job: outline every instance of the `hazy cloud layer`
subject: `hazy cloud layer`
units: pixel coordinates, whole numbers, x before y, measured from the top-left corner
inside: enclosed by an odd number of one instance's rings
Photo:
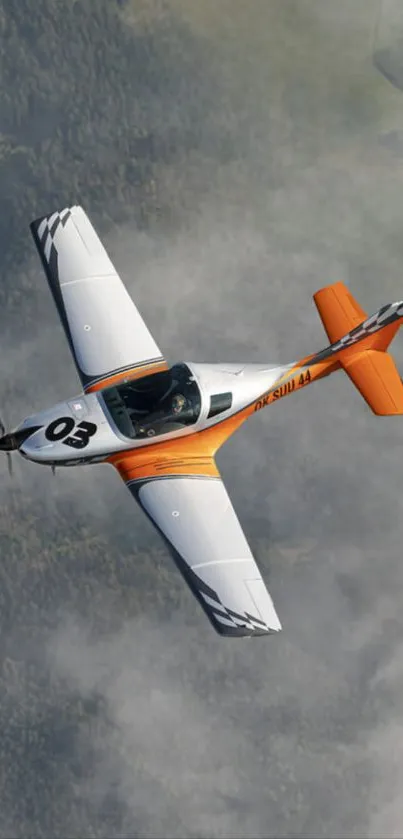
[[[6,653],[45,674],[43,692],[28,698],[12,690],[17,676],[10,670],[4,703],[29,727],[59,732],[58,707],[49,684],[63,689],[69,711],[63,711],[64,740],[50,742],[47,766],[35,766],[35,747],[25,749],[26,765],[13,795],[32,787],[32,808],[45,836],[68,835],[171,837],[402,837],[403,809],[401,805],[403,721],[402,425],[399,418],[376,419],[341,373],[256,416],[219,454],[219,465],[285,627],[280,638],[231,642],[216,638],[152,531],[115,475],[104,467],[63,473],[55,479],[29,464],[16,463],[15,515],[24,511],[24,493],[38,493],[38,512],[50,526],[62,507],[67,511],[64,534],[80,519],[98,540],[89,572],[63,604],[59,598],[43,632],[20,633],[11,620]],[[160,168],[156,182],[161,200],[173,203],[170,227],[154,236],[125,226],[106,240],[112,258],[169,360],[288,362],[325,345],[326,339],[310,296],[324,284],[343,279],[369,312],[402,296],[402,170],[398,144],[403,128],[403,99],[372,64],[375,26],[380,7],[376,0],[304,0],[204,1],[174,0],[171,8],[212,45],[218,70],[217,92],[200,132],[199,148]],[[7,336],[2,371],[9,422],[80,389],[46,287],[35,280],[43,308],[37,335]],[[150,592],[135,559],[138,545],[161,570],[161,590]],[[41,815],[41,776],[53,772],[54,804]],[[130,589],[139,586],[146,604],[143,614],[130,616]],[[0,836],[7,837],[14,829],[14,804],[0,813]],[[166,615],[160,599],[179,588],[179,609]],[[81,606],[79,587],[85,583],[95,591],[87,614]],[[115,583],[110,583],[103,564],[116,551]],[[402,339],[397,337],[393,356],[403,366]],[[23,837],[30,835],[30,810],[27,804]],[[67,769],[76,770],[76,783],[66,785]],[[60,564],[80,559],[61,555]],[[81,702],[85,720],[76,721]],[[2,494],[11,486],[4,476]]]

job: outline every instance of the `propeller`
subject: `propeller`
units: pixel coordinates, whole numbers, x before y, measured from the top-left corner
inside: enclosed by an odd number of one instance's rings
[[[33,426],[27,426],[7,433],[4,424],[0,416],[0,451],[4,451],[7,456],[9,474],[13,475],[11,452],[19,449],[24,442],[30,436],[40,429],[42,427],[37,425]]]
[[[16,446],[12,438],[8,433],[7,435],[5,425],[1,417],[0,418],[0,449],[3,449],[5,451],[7,458],[7,463],[9,475],[12,476],[13,474],[13,467],[12,463],[11,450],[17,447]]]

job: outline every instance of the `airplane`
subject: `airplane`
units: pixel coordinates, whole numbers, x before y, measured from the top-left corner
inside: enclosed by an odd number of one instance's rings
[[[403,321],[403,301],[391,303],[369,317],[341,281],[320,289],[313,297],[329,341],[327,348],[286,365],[177,362],[170,367],[125,288],[83,207],[71,206],[34,220],[29,226],[73,357],[82,388],[79,394],[26,419],[12,432],[1,431],[0,449],[8,454],[16,449],[27,460],[54,467],[112,463],[135,499],[161,535],[184,578],[215,629],[221,636],[246,637],[276,634],[282,627],[215,462],[216,452],[244,421],[265,407],[342,368],[376,415],[403,415],[403,384],[393,358],[386,350]]]

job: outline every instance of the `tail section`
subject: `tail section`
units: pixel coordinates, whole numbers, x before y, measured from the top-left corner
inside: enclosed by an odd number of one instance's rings
[[[329,340],[332,344],[340,340],[343,336],[357,327],[367,319],[368,315],[358,304],[343,283],[339,282],[324,288],[315,293],[313,298]]]
[[[380,415],[403,415],[403,384],[393,358],[386,350],[403,322],[403,300],[382,307],[378,312],[370,317],[364,312],[344,284],[340,282],[319,290],[313,297],[331,345],[314,357],[313,361],[324,361],[333,357],[345,371],[375,414]]]

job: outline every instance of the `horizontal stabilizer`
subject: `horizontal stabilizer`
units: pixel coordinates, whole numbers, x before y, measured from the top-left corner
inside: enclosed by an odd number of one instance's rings
[[[358,354],[352,354],[350,358],[343,360],[343,368],[366,401],[369,406],[376,415],[403,415],[403,384],[392,356],[384,352],[376,350],[368,350]]]
[[[403,415],[403,383],[392,356],[386,351],[403,322],[403,301],[394,302],[383,306],[374,314],[369,317],[357,302],[343,283],[339,282],[319,290],[313,297],[331,345],[316,357],[321,360],[332,356],[337,363],[335,369],[342,367],[374,413],[378,415]]]
[[[346,334],[361,324],[367,317],[367,313],[362,309],[342,281],[319,290],[313,297],[324,327],[330,342],[335,343]]]

